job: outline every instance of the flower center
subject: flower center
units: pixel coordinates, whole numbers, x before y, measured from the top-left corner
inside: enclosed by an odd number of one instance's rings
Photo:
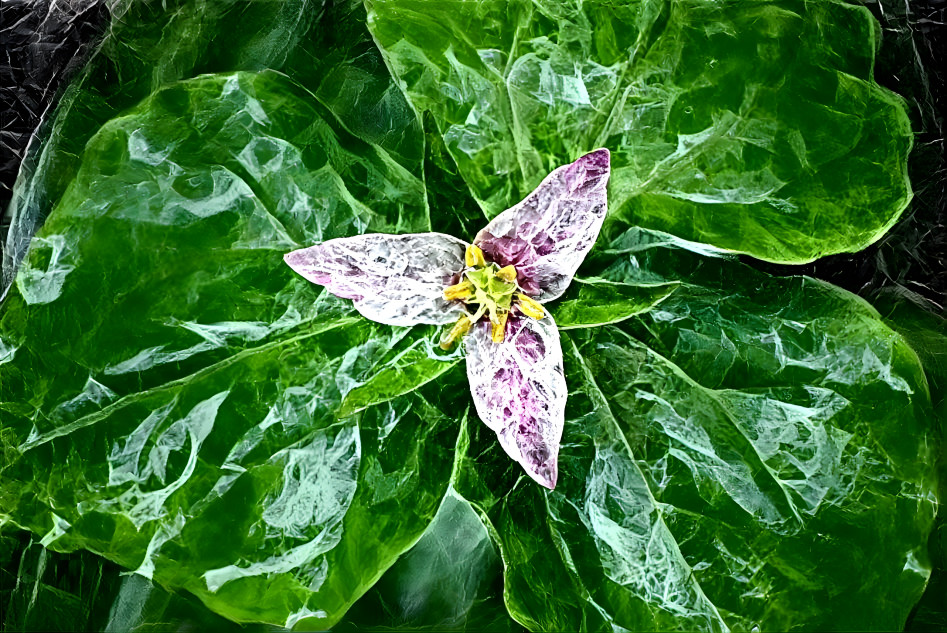
[[[510,265],[503,267],[491,262],[487,263],[481,249],[474,245],[468,245],[465,255],[466,268],[459,283],[445,288],[444,298],[451,301],[459,301],[474,310],[471,314],[468,310],[442,339],[440,344],[442,348],[449,349],[457,340],[468,332],[472,324],[487,315],[492,325],[492,340],[498,343],[504,340],[506,322],[513,307],[531,318],[540,319],[544,317],[545,313],[541,305],[523,293],[516,282],[517,274],[514,266]]]

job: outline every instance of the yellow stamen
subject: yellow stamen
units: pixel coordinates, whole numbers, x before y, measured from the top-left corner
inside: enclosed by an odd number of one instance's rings
[[[442,338],[439,344],[443,350],[448,350],[452,348],[458,339],[462,338],[469,330],[472,323],[468,316],[464,314]]]
[[[498,343],[504,342],[505,334],[505,328],[509,313],[504,311],[498,314],[497,322],[492,322],[492,331],[491,333],[493,342]]]
[[[465,262],[467,267],[472,267],[477,268],[484,267],[486,264],[485,258],[482,250],[475,245],[472,244],[467,246],[465,254]]]
[[[545,315],[545,311],[541,304],[530,297],[522,293],[517,293],[516,298],[519,309],[527,316],[537,320],[542,319]]]
[[[517,279],[517,275],[514,265],[508,265],[496,271],[495,276],[500,279],[508,283],[513,283]]]
[[[472,298],[474,295],[474,285],[468,280],[465,279],[457,284],[448,287],[444,289],[443,294],[444,298],[449,301],[458,300],[466,300]]]

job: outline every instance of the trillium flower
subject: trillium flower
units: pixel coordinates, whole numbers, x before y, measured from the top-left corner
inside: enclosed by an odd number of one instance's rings
[[[469,386],[479,418],[496,433],[502,448],[536,481],[551,490],[557,484],[557,464],[567,393],[559,334],[552,316],[541,305],[562,296],[597,237],[606,213],[606,185],[610,168],[609,151],[601,148],[551,172],[523,201],[498,215],[469,243],[442,233],[393,235],[371,234],[335,239],[288,253],[284,259],[293,270],[337,296],[352,300],[359,313],[374,321],[395,326],[423,324],[452,324],[440,341],[445,349],[464,339]]]

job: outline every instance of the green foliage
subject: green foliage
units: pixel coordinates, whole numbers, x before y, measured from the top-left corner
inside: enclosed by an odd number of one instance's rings
[[[877,26],[863,11],[833,1],[741,3],[371,2],[369,35],[360,3],[273,2],[119,3],[112,32],[60,104],[35,172],[18,192],[16,234],[47,213],[0,312],[0,517],[6,629],[81,622],[87,627],[142,631],[181,626],[221,629],[230,622],[338,630],[554,630],[899,629],[927,583],[936,504],[936,464],[943,402],[943,323],[894,303],[881,315],[853,295],[811,278],[773,278],[717,254],[720,247],[779,261],[798,261],[867,245],[895,220],[909,195],[902,167],[910,139],[900,102],[870,81]],[[368,232],[442,231],[467,239],[553,168],[599,145],[611,148],[615,163],[605,232],[568,293],[547,306],[561,327],[569,396],[558,488],[547,492],[523,476],[472,411],[460,351],[441,353],[435,328],[393,328],[372,323],[284,267],[283,253],[322,240]],[[10,544],[15,529],[32,531],[35,543]]]
[[[339,412],[339,417],[345,417],[374,405],[382,403],[415,390],[452,369],[459,361],[457,354],[445,355],[432,344],[432,338],[412,339],[411,346],[403,351],[392,351],[377,365],[377,369],[365,382],[350,390],[343,399]]]
[[[507,465],[487,434],[476,428],[457,490],[486,513],[497,535],[506,566],[507,603],[513,616],[533,630],[626,629],[636,630],[817,629],[899,629],[924,588],[929,568],[925,540],[934,522],[933,441],[930,400],[916,354],[863,301],[826,284],[805,278],[773,279],[735,262],[710,259],[684,249],[666,236],[633,229],[589,267],[605,279],[627,283],[682,280],[681,287],[651,311],[614,326],[566,332],[563,340],[570,393],[557,490],[543,494]]]
[[[577,279],[558,304],[554,314],[555,319],[560,330],[586,327],[592,327],[616,323],[652,309],[677,289],[677,282],[650,285],[644,284],[633,285],[600,280],[587,280]]]
[[[375,365],[401,338],[419,333],[373,325],[286,272],[281,255],[294,247],[374,226],[393,226],[411,203],[423,223],[423,190],[375,148],[352,139],[282,76],[267,72],[203,77],[164,88],[135,110],[107,124],[89,143],[78,176],[34,242],[0,322],[0,337],[9,353],[3,366],[4,444],[13,457],[3,470],[4,514],[63,549],[88,548],[167,586],[187,588],[230,619],[293,625],[305,617],[330,626],[426,528],[448,485],[458,427],[454,413],[417,392],[354,418],[336,418],[343,396],[375,373]],[[43,499],[56,500],[54,509],[36,504],[36,487],[45,479]],[[403,194],[383,200],[375,197],[388,187]],[[379,189],[363,186],[365,174]]]
[[[473,196],[491,217],[521,199],[554,167],[600,146],[611,149],[614,169],[609,188],[612,218],[771,261],[794,263],[810,261],[826,254],[859,250],[879,238],[897,219],[911,196],[905,166],[913,135],[901,99],[873,83],[871,72],[880,29],[867,10],[836,1],[777,0],[757,3],[647,0],[627,2],[367,0],[370,27],[396,77],[403,82],[414,107],[431,113]]]

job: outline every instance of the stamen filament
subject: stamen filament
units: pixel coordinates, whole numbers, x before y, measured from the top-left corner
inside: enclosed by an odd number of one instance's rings
[[[530,297],[522,293],[517,293],[516,297],[517,301],[517,305],[522,312],[527,316],[538,320],[544,318],[545,314],[545,311],[541,304]]]
[[[444,350],[450,350],[459,339],[467,334],[471,326],[472,322],[467,315],[463,315],[441,339],[439,346]]]
[[[487,308],[485,305],[481,304],[478,309],[473,315],[469,315],[469,319],[470,319],[472,323],[479,321],[482,316],[487,312]]]
[[[469,280],[466,279],[454,285],[444,288],[443,295],[445,299],[450,301],[457,300],[461,300],[463,301],[472,298],[474,295],[474,286]]]
[[[510,312],[505,311],[498,314],[497,321],[492,323],[492,329],[491,334],[493,342],[498,343],[504,342],[505,334],[505,329],[509,313]]]
[[[483,251],[475,245],[472,244],[467,246],[465,253],[465,262],[467,267],[479,268],[484,267],[486,263]]]

